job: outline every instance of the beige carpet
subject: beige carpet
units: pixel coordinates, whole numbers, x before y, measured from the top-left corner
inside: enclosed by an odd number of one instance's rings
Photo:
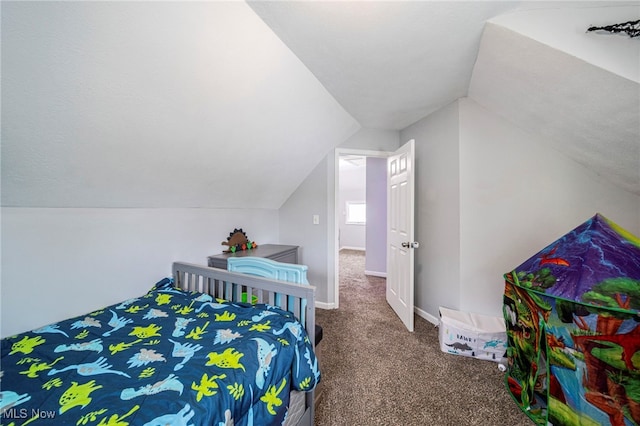
[[[322,375],[315,420],[317,426],[340,425],[484,425],[514,426],[534,424],[516,406],[504,387],[504,374],[499,371],[496,363],[447,354],[440,352],[437,327],[416,315],[414,333],[409,333],[386,302],[385,293],[385,279],[364,276],[364,253],[342,250],[340,260],[340,308],[336,310],[317,310],[317,322],[323,326],[324,338],[319,347],[320,366]]]

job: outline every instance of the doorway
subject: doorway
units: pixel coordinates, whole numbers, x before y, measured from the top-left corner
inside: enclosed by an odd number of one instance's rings
[[[334,290],[334,308],[339,308],[340,282],[340,248],[356,249],[365,250],[365,268],[364,273],[375,276],[386,277],[386,230],[387,226],[386,215],[386,159],[391,153],[384,151],[379,151],[348,149],[335,149],[335,200],[334,269],[335,273]],[[366,169],[366,177],[362,178],[362,187],[352,187],[345,191],[341,191],[341,184],[348,180],[351,186],[358,185],[359,178],[352,178],[348,173],[354,174],[357,168],[362,167]],[[364,223],[358,224],[358,212],[362,207],[363,202],[366,207],[366,218]],[[347,221],[351,222],[348,226],[340,226]]]

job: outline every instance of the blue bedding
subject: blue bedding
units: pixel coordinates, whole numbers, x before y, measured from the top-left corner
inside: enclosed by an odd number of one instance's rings
[[[313,349],[305,330],[292,313],[264,304],[253,305],[216,300],[205,294],[183,291],[173,287],[170,278],[156,284],[146,295],[78,317],[3,339],[1,343],[0,422],[4,425],[47,424],[64,425],[258,425],[281,424],[287,414],[290,390],[311,391],[321,378]]]

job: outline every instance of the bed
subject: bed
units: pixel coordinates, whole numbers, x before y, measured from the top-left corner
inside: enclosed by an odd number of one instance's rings
[[[159,281],[145,295],[77,317],[3,339],[1,343],[0,420],[3,425],[49,424],[92,425],[269,425],[273,424],[312,425],[314,412],[314,389],[321,377],[314,351],[315,317],[315,290],[313,286],[296,284],[192,264],[179,262],[173,264],[173,276]]]

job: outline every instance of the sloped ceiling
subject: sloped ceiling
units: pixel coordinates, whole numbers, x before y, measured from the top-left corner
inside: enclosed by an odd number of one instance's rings
[[[300,61],[244,2],[8,2],[2,1],[2,205],[26,207],[170,207],[279,208],[321,159],[360,127]]]
[[[640,2],[523,1],[429,2],[249,2],[256,12],[310,69],[341,104],[365,127],[401,129],[458,98],[468,96],[523,128],[545,136],[550,145],[628,191],[640,195],[640,38],[632,39],[627,36],[587,32],[586,28],[640,19]]]
[[[639,40],[620,35],[586,33],[586,27],[640,18],[640,2],[457,2],[195,2],[2,2],[2,205],[28,207],[157,207],[278,208],[324,156],[360,128],[401,129],[465,95],[522,127],[543,134],[558,149],[629,191],[640,195],[640,141]]]
[[[455,1],[345,2],[267,2],[257,1],[248,3],[256,12],[291,49],[345,108],[366,128],[402,129],[458,98],[466,95],[485,20],[515,8],[519,2],[459,2]]]
[[[500,26],[489,23],[485,29],[478,59],[470,86],[469,95],[487,108],[507,117],[523,129],[543,136],[552,148],[565,154],[625,189],[640,195],[640,92],[638,82],[627,79]]]
[[[640,195],[640,39],[632,39],[627,36],[584,32],[592,24],[618,23],[640,18],[640,6],[626,7],[554,9],[532,10],[498,17],[486,24],[470,85],[469,96],[487,108],[509,119],[522,128],[544,136],[550,146],[591,169],[627,191]]]

